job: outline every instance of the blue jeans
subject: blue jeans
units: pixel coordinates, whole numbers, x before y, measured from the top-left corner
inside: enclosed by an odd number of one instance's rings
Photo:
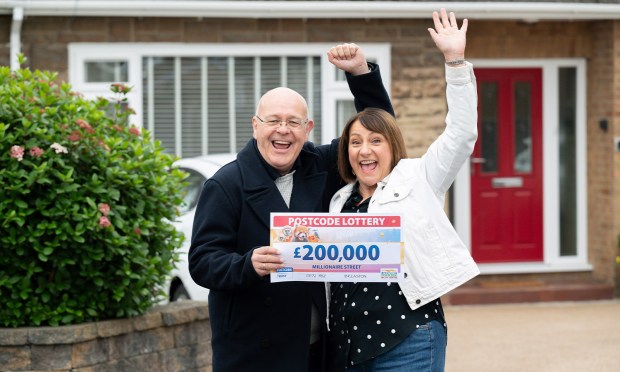
[[[358,365],[349,367],[346,371],[357,372],[378,372],[383,371],[388,372],[437,372],[444,371],[447,340],[447,331],[445,327],[437,321],[432,321],[427,324],[421,326],[413,332],[402,342],[387,352],[375,358]]]

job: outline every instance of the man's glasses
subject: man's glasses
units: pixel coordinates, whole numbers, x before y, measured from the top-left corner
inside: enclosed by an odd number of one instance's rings
[[[297,129],[304,125],[308,122],[308,119],[304,120],[297,119],[281,120],[280,119],[266,120],[261,119],[258,115],[254,116],[261,122],[265,124],[270,127],[274,127],[279,126],[283,123],[287,126],[292,129]]]

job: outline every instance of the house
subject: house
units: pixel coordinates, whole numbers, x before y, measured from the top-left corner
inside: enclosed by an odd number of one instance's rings
[[[135,124],[149,129],[171,152],[183,157],[239,150],[251,135],[250,121],[258,97],[267,89],[285,84],[306,96],[316,125],[311,140],[323,143],[336,136],[354,108],[344,79],[326,60],[325,51],[336,43],[355,42],[363,46],[368,58],[378,62],[394,104],[410,156],[419,156],[442,130],[446,110],[443,77],[444,62],[427,33],[431,12],[443,5],[470,21],[466,58],[475,64],[479,97],[479,138],[470,162],[463,167],[451,191],[448,209],[455,226],[481,268],[482,275],[450,295],[449,303],[591,299],[611,298],[618,286],[616,263],[620,225],[620,4],[616,1],[451,1],[443,3],[410,1],[188,1],[109,0],[0,1],[0,64],[16,67],[16,52],[25,53],[29,67],[59,71],[60,77],[86,96],[107,95],[110,82],[124,82],[133,87],[128,104],[136,111]]]

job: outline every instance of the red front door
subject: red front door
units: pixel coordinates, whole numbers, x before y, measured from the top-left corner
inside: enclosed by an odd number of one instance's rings
[[[542,134],[542,70],[538,68],[480,68],[475,70],[477,80],[479,102],[478,111],[478,124],[479,136],[471,160],[472,254],[477,263],[543,261]]]

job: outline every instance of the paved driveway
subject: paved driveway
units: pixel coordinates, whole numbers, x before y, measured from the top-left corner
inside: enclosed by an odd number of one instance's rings
[[[536,303],[530,304],[474,305],[446,306],[445,311],[448,324],[448,343],[446,372],[479,372],[496,371],[500,372],[555,371],[567,372],[606,371],[620,371],[620,299],[609,301]]]

